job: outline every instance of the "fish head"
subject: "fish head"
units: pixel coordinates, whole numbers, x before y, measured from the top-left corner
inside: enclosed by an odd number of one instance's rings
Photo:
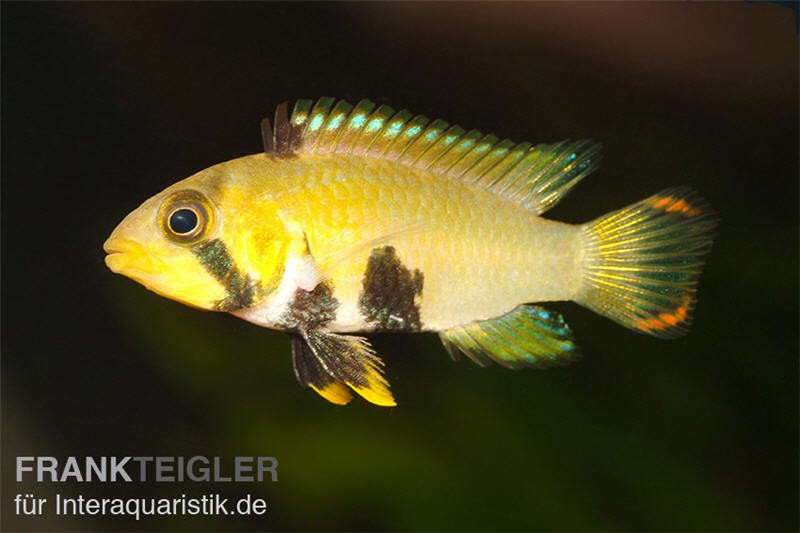
[[[242,180],[230,179],[235,175],[228,162],[205,170],[173,185],[149,199],[123,219],[104,243],[106,265],[114,272],[129,277],[155,293],[190,306],[207,310],[232,311],[255,305],[277,288],[282,272],[289,239],[274,202],[266,197],[254,199]]]

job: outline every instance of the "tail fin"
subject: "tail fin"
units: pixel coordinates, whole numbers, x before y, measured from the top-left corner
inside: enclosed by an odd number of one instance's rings
[[[575,300],[582,305],[629,328],[663,338],[673,338],[685,334],[692,318],[691,314],[696,300],[696,288],[703,264],[711,248],[718,221],[707,203],[688,187],[677,187],[665,190],[640,202],[601,217],[583,226],[586,239],[582,286]]]

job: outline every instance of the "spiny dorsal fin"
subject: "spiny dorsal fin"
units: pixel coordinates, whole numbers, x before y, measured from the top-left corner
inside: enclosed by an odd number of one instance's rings
[[[467,131],[456,125],[452,126],[441,120],[431,121],[423,115],[415,115],[405,110],[395,112],[390,106],[379,106],[368,100],[362,100],[355,107],[342,100],[326,97],[314,102],[310,100],[298,100],[289,122],[280,121],[276,112],[276,126],[272,148],[276,154],[293,153],[322,154],[337,153],[379,158],[471,183],[513,200],[536,214],[541,214],[557,203],[566,193],[595,168],[599,159],[600,145],[589,141],[565,141],[550,145],[512,142],[474,130]]]
[[[538,306],[527,304],[519,306],[503,316],[493,319],[477,321],[440,332],[440,337],[447,350],[454,359],[458,359],[458,352],[462,352],[479,365],[486,366],[493,361],[512,369],[524,367],[544,367],[567,364],[579,356],[578,348],[573,341],[570,329],[561,315]]]
[[[274,132],[269,118],[264,118],[261,122],[261,126],[262,140],[264,151],[267,155],[288,156],[292,155],[297,149],[302,131],[300,128],[294,128],[288,116],[288,102],[283,102],[276,109],[274,120]]]

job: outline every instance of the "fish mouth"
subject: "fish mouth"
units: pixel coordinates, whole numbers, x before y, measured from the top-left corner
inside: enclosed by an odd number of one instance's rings
[[[112,272],[125,275],[135,279],[144,275],[151,275],[161,273],[163,266],[161,261],[151,256],[143,245],[131,240],[111,237],[103,245],[104,251],[108,254],[105,258],[105,263]]]

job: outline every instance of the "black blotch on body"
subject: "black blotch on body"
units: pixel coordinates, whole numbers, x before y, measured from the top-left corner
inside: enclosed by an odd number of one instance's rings
[[[320,282],[311,292],[298,288],[287,310],[281,318],[281,325],[290,329],[308,331],[315,329],[335,319],[339,303],[333,296],[333,291],[329,282]]]
[[[214,239],[196,245],[192,250],[206,270],[223,285],[226,291],[226,297],[216,303],[216,310],[228,312],[252,306],[260,286],[246,274],[241,273],[227,249],[226,245],[220,239]]]
[[[419,331],[421,327],[419,303],[415,300],[422,294],[424,276],[418,269],[411,271],[402,264],[393,246],[373,249],[369,257],[363,280],[363,290],[359,298],[359,307],[367,322],[373,323],[377,331]]]

